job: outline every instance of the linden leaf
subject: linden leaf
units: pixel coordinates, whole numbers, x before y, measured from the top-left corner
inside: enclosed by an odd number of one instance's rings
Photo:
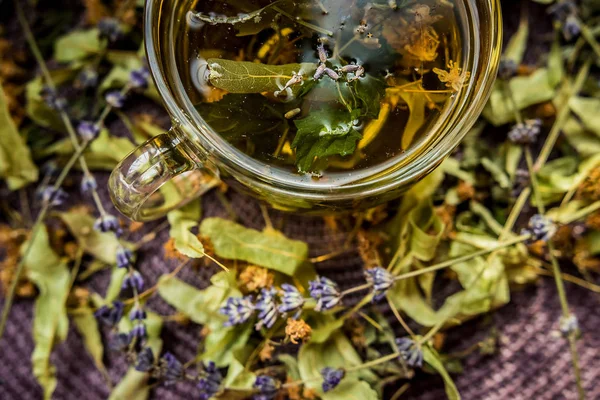
[[[93,55],[100,53],[105,45],[103,45],[99,38],[99,30],[96,28],[86,30],[77,30],[69,33],[57,39],[54,46],[54,57],[56,61],[64,63],[81,60]]]
[[[600,99],[596,98],[572,97],[569,102],[569,106],[581,121],[586,130],[592,132],[600,137]]]
[[[310,172],[316,159],[336,155],[345,156],[353,154],[356,148],[357,143],[362,136],[353,126],[354,116],[346,111],[342,110],[326,110],[314,111],[306,117],[294,121],[297,128],[297,132],[291,147],[296,149],[296,161],[299,171],[304,172]]]
[[[316,68],[316,64],[309,63],[278,65],[269,65],[251,62],[226,60],[225,59],[207,59],[209,73],[208,78],[209,83],[214,86],[230,93],[250,93],[273,92],[277,91],[291,79],[294,73],[301,73],[305,76],[312,76]],[[293,87],[300,88],[300,84]]]
[[[213,245],[217,256],[229,259],[235,259],[272,269],[290,276],[294,276],[301,265],[306,262],[308,253],[308,245],[303,242],[289,239],[277,231],[268,231],[260,232],[221,218],[208,218],[201,223],[200,230],[201,234],[208,237]]]
[[[96,366],[104,376],[109,376],[103,362],[104,347],[99,329],[98,323],[93,311],[88,305],[84,307],[79,307],[79,312],[72,314],[73,321],[77,330],[82,337],[86,348],[88,352],[93,359]]]
[[[175,249],[185,256],[193,258],[200,258],[204,256],[204,247],[198,238],[190,230],[198,225],[201,213],[199,200],[196,200],[181,208],[168,213],[167,217],[171,227],[169,234],[174,240]]]
[[[30,151],[24,140],[19,133],[10,115],[4,91],[0,85],[0,177],[6,180],[10,190],[17,190],[38,179],[38,170],[36,166],[32,161]]]
[[[68,229],[75,238],[83,250],[87,253],[106,264],[112,265],[116,265],[116,253],[120,245],[119,241],[113,233],[103,233],[94,229],[95,218],[87,214],[80,212],[61,212],[56,215],[64,222]]]
[[[461,396],[452,379],[446,370],[441,360],[439,355],[436,350],[429,345],[426,345],[422,347],[424,361],[428,364],[439,373],[444,381],[446,394],[449,400],[460,400]]]
[[[264,96],[257,94],[227,94],[221,101],[210,103],[200,103],[195,107],[209,126],[230,142],[243,138],[266,134],[274,135],[281,132],[288,126],[288,121],[284,118],[285,110],[282,105],[270,102]]]
[[[369,383],[377,382],[377,376],[368,369],[348,373],[338,387],[326,393],[322,392],[320,371],[325,367],[338,368],[349,368],[363,363],[360,357],[346,336],[340,332],[336,332],[326,341],[322,343],[310,342],[302,345],[298,354],[298,368],[301,378],[306,382],[306,386],[315,390],[323,400],[347,400],[351,399],[362,400],[375,400],[379,399],[377,392],[371,388]]]
[[[33,321],[32,334],[35,345],[31,358],[34,375],[43,388],[44,394],[44,399],[50,399],[57,385],[56,368],[50,361],[50,356],[55,345],[65,340],[68,332],[68,319],[65,305],[70,287],[70,274],[65,262],[59,258],[50,245],[50,241],[46,228],[43,224],[39,230],[24,261],[28,278],[35,284],[40,294],[36,297]],[[21,249],[22,253],[28,246],[30,242],[25,242]]]

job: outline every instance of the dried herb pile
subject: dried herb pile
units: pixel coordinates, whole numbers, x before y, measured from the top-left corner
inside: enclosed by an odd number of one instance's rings
[[[265,230],[259,231],[239,225],[231,208],[231,218],[202,218],[201,199],[169,214],[166,220],[150,228],[121,220],[102,202],[96,177],[110,171],[136,144],[163,131],[150,115],[127,112],[133,102],[144,97],[159,101],[145,65],[140,30],[142,1],[84,0],[80,9],[47,11],[48,5],[14,2],[14,14],[29,47],[5,34],[9,27],[0,28],[0,174],[2,185],[0,237],[2,292],[5,298],[0,323],[0,341],[11,318],[10,309],[15,296],[32,298],[34,352],[31,357],[32,372],[49,399],[58,384],[51,353],[65,338],[71,324],[83,338],[91,360],[111,386],[111,399],[146,399],[156,385],[195,384],[200,399],[399,399],[417,373],[437,374],[444,382],[448,399],[460,399],[450,373],[458,370],[462,356],[444,353],[444,331],[510,303],[511,292],[546,276],[554,277],[562,315],[553,328],[569,343],[580,398],[584,398],[576,344],[580,334],[577,318],[570,310],[564,279],[600,294],[600,210],[600,91],[597,69],[600,56],[599,2],[541,0],[555,26],[547,37],[547,51],[524,63],[531,29],[528,17],[529,1],[522,1],[521,22],[505,49],[497,82],[483,116],[450,159],[396,202],[345,217],[326,218],[332,232],[347,231],[346,246],[332,253],[310,258],[308,245],[276,231],[265,208]],[[343,290],[335,281],[317,273],[320,262],[357,251],[365,263],[363,283]],[[191,323],[198,325],[197,356],[184,361],[162,350],[161,328],[166,324]],[[180,266],[155,282],[146,282],[139,271],[146,267],[135,260],[140,252],[156,252],[160,244],[166,257],[181,259]],[[220,267],[207,287],[201,290],[178,278],[181,269]],[[111,382],[103,361],[107,351],[121,353],[131,366],[119,382]],[[99,292],[87,288],[87,278],[110,269],[110,285]],[[177,310],[176,316],[158,315],[146,303],[156,295]],[[118,119],[130,130],[130,138],[113,135],[106,126]],[[487,338],[473,349],[492,354],[496,348],[492,328]],[[222,182],[206,182],[225,204],[230,193]],[[37,6],[46,18],[34,25],[26,16]],[[85,201],[67,208],[68,198],[79,189]],[[151,241],[164,228],[171,238],[164,244]],[[392,309],[393,320],[385,317],[383,309]],[[141,240],[130,239],[143,231]]]

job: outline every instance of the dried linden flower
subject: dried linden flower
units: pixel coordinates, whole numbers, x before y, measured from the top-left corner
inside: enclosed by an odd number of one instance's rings
[[[285,330],[286,335],[290,340],[294,344],[298,344],[298,341],[302,341],[304,342],[310,339],[312,333],[312,329],[305,321],[301,319],[297,320],[291,319],[293,318],[288,318],[287,323]]]

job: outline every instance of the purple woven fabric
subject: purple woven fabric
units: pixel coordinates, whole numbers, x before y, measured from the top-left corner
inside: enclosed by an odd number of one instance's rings
[[[453,376],[463,399],[524,400],[576,399],[576,394],[568,346],[565,340],[552,335],[560,319],[560,306],[552,278],[542,277],[538,285],[513,294],[510,304],[485,318],[477,319],[452,330],[448,336],[445,351],[458,352],[471,346],[482,338],[482,333],[495,327],[499,332],[499,352],[486,357],[475,353],[464,359],[464,373]],[[14,304],[5,336],[0,343],[0,400],[41,399],[42,392],[32,374],[31,355],[34,346],[31,336],[33,304],[32,300],[17,300]],[[54,399],[106,399],[110,391],[84,347],[81,337],[71,327],[66,342],[58,344],[51,360],[57,367],[58,384]],[[600,387],[597,383],[600,377],[600,295],[567,283],[568,296],[573,311],[579,318],[583,334],[578,344],[583,381],[589,399],[600,399]],[[333,233],[326,228],[321,219],[271,212],[273,223],[289,237],[305,241],[309,244],[312,257],[340,249],[347,236],[345,232]],[[193,324],[182,326],[168,321],[163,329],[164,348],[184,361],[195,355],[200,328]],[[354,286],[363,279],[361,259],[354,253],[349,253],[318,265],[319,272],[337,281],[342,288]],[[156,240],[141,249],[138,263],[146,281],[155,283],[159,276],[172,270],[176,263],[164,261],[162,245],[167,239],[165,231]],[[410,389],[402,399],[436,400],[445,398],[441,377],[421,373],[416,376]],[[258,204],[245,196],[229,192],[229,197],[240,222],[249,227],[262,228],[264,224]],[[153,391],[152,398],[162,400],[196,398],[200,392],[191,384],[182,383],[167,388],[159,387]],[[202,289],[215,269],[209,268],[196,270],[189,268],[182,271],[178,277]],[[122,356],[106,351],[105,362],[113,382],[119,382],[127,367]],[[217,197],[210,193],[203,200],[204,216],[228,216]],[[538,15],[530,43],[548,43],[539,24],[549,27],[548,21],[532,3],[531,15]],[[86,285],[92,290],[103,294],[108,284],[109,272],[105,271],[95,275]],[[175,312],[156,296],[149,301],[149,308],[162,315],[169,315]],[[140,101],[133,112],[145,112],[153,108],[168,123],[166,116],[155,106]],[[516,1],[505,6],[507,15],[516,15],[520,2]],[[120,122],[111,122],[111,131],[118,134],[127,131]],[[527,59],[535,63],[540,53],[539,46],[528,52]],[[519,18],[505,18],[505,27],[512,32]],[[105,188],[106,175],[99,179],[100,187]],[[78,204],[77,198],[70,200],[70,205]],[[101,196],[109,202],[104,188]],[[393,394],[386,391],[386,399]]]

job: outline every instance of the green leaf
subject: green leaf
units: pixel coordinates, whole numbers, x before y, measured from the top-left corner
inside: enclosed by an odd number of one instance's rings
[[[580,156],[586,158],[600,153],[600,137],[594,133],[587,131],[580,122],[573,116],[568,119],[563,128],[563,132],[571,146],[578,152]]]
[[[103,233],[94,229],[94,225],[95,219],[87,213],[74,211],[76,212],[62,212],[56,214],[65,224],[70,232],[76,239],[81,248],[87,253],[106,264],[112,265],[116,265],[116,256],[117,250],[120,245],[119,241],[113,233]]]
[[[59,258],[50,245],[48,233],[43,224],[39,230],[24,261],[28,277],[38,288],[39,294],[35,302],[32,335],[35,345],[31,358],[33,373],[44,390],[44,399],[50,399],[57,385],[56,372],[55,366],[51,364],[50,358],[54,345],[65,340],[68,332],[68,320],[65,303],[70,289],[70,274],[65,262]],[[25,242],[20,250],[24,252],[30,242]]]
[[[118,385],[114,388],[109,397],[109,400],[144,400],[148,399],[150,392],[150,387],[149,382],[150,376],[148,373],[144,373],[137,371],[132,367],[130,367]],[[160,335],[163,323],[162,319],[157,315],[149,312],[146,321],[146,325],[148,337],[146,345],[151,348],[155,357],[160,354],[163,344]],[[131,321],[127,318],[123,318],[119,326],[120,332],[129,332],[132,327]]]
[[[227,298],[232,296],[236,297],[242,295],[235,287],[233,275],[226,272],[220,272],[210,280],[214,283],[206,289],[200,290],[176,278],[165,275],[161,276],[157,283],[159,295],[170,305],[187,316],[193,321],[199,324],[206,324],[213,320],[217,320],[222,323],[226,321],[226,317],[219,313],[218,310]]]
[[[564,75],[563,56],[562,50],[560,44],[561,36],[558,30],[555,35],[555,39],[552,45],[551,50],[548,56],[548,74],[549,82],[552,87],[555,87],[561,82]]]
[[[82,60],[92,55],[99,54],[103,49],[105,45],[103,45],[99,38],[99,32],[97,28],[93,28],[88,30],[75,30],[57,39],[54,48],[54,57],[56,61],[65,63],[75,61]]]
[[[105,295],[104,299],[106,304],[110,303],[118,298],[119,294],[120,294],[123,281],[127,273],[127,269],[123,268],[119,268],[115,266],[112,270],[110,282]]]
[[[569,107],[578,117],[586,129],[600,137],[600,99],[596,98],[572,97],[569,101]]]
[[[316,158],[317,159],[336,155],[345,156],[353,154],[356,148],[357,141],[362,137],[360,133],[354,129],[353,124],[355,117],[346,111],[342,110],[326,110],[315,111],[311,113],[306,117],[294,121],[297,128],[297,132],[291,147],[296,149],[296,164],[301,172],[310,172]]]
[[[362,117],[377,119],[379,116],[381,101],[385,95],[385,82],[370,75],[365,78],[353,81],[352,86],[357,97],[362,104],[356,106],[360,109]]]
[[[338,332],[323,343],[316,343],[310,342],[302,345],[298,354],[298,368],[301,378],[307,382],[306,386],[315,390],[323,400],[346,400],[350,399],[365,400],[375,400],[379,399],[378,393],[369,386],[377,382],[378,377],[368,369],[348,373],[340,385],[335,389],[324,394],[321,387],[322,382],[320,372],[324,367],[341,368],[349,368],[363,363],[360,357],[346,336]]]
[[[316,64],[311,63],[278,65],[269,65],[251,62],[241,61],[236,61],[212,58],[207,60],[209,73],[208,78],[209,83],[214,86],[230,93],[250,93],[273,92],[277,91],[291,79],[294,73],[302,72],[303,76],[312,76],[316,68]],[[301,86],[297,85],[296,90]]]
[[[208,218],[203,221],[200,227],[201,234],[209,237],[217,255],[224,258],[241,260],[281,272],[292,277],[301,265],[306,262],[308,253],[308,246],[303,242],[289,239],[279,232],[268,230],[261,232],[246,228],[233,222],[219,218]]]
[[[431,261],[435,257],[437,248],[444,231],[444,225],[438,215],[434,211],[432,204],[429,202],[424,202],[410,212],[409,217],[409,222],[412,229],[410,239],[410,244],[411,254],[416,258],[422,261]]]
[[[20,135],[10,115],[6,98],[3,88],[0,85],[0,177],[6,180],[10,190],[16,190],[21,188],[32,182],[36,182],[38,178],[38,170],[36,166],[32,161],[30,151],[24,140]]]
[[[85,154],[86,161],[91,169],[97,169],[110,171],[136,147],[128,138],[112,136],[107,129],[103,129],[95,140],[90,144],[89,149]]]
[[[223,382],[223,386],[232,389],[252,389],[254,383],[256,379],[256,375],[252,372],[247,370],[244,365],[253,349],[247,345],[246,347],[233,352],[234,357],[233,358]]]
[[[517,32],[512,36],[507,45],[504,51],[503,58],[509,60],[514,61],[516,65],[521,64],[527,47],[527,42],[529,34],[529,27],[528,18],[522,16]]]
[[[170,212],[166,215],[171,226],[169,234],[174,240],[175,249],[187,257],[196,258],[200,258],[204,256],[204,249],[200,240],[189,230],[199,225],[198,224],[201,212],[199,200],[196,200],[179,209]]]
[[[286,366],[286,375],[294,380],[300,380],[301,378],[298,365],[298,360],[293,356],[289,354],[280,354],[277,356],[277,360]]]
[[[555,86],[552,85],[548,69],[542,67],[529,76],[519,76],[511,79],[508,83],[512,92],[515,104],[520,111],[529,106],[552,100],[555,95]],[[505,89],[505,83],[501,81],[497,81],[494,85],[490,98],[483,112],[483,116],[493,125],[498,126],[514,121],[515,119],[512,102]]]
[[[506,189],[511,188],[511,183],[509,178],[506,174],[502,167],[495,163],[487,157],[483,157],[481,160],[481,165],[490,173],[494,180],[498,183],[501,188]]]
[[[424,361],[437,371],[442,377],[444,381],[445,386],[446,394],[449,400],[461,400],[460,394],[457,389],[452,379],[446,370],[441,360],[439,355],[436,350],[429,345],[426,345],[422,347]]]
[[[426,96],[422,93],[416,92],[409,92],[399,91],[398,93],[400,96],[406,103],[409,109],[410,114],[402,135],[402,147],[407,150],[413,142],[414,138],[418,136],[417,133],[424,127],[426,119],[425,114],[426,105],[428,101]]]
[[[84,340],[84,344],[88,352],[94,361],[96,366],[104,376],[108,375],[103,362],[103,357],[104,349],[101,336],[96,318],[92,309],[87,306],[83,308],[81,306],[76,314],[75,312],[72,316],[73,321],[77,330]]]
[[[198,111],[207,124],[227,140],[232,141],[264,134],[274,135],[279,134],[288,126],[288,121],[284,118],[285,110],[282,105],[272,103],[265,97],[258,94],[227,94],[220,101],[211,103],[200,103],[195,106]]]

